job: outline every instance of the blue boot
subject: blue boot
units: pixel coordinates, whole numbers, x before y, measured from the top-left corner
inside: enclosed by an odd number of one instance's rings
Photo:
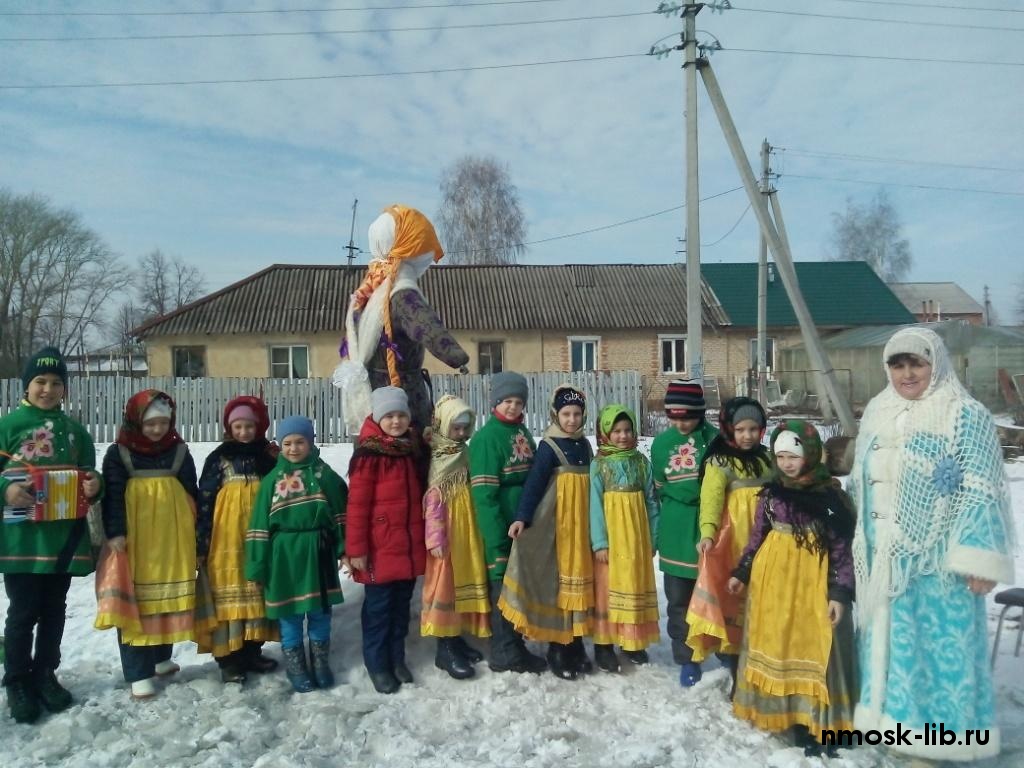
[[[304,645],[291,648],[281,648],[285,663],[286,675],[294,690],[299,693],[306,693],[314,690],[314,685],[309,675]]]
[[[329,641],[321,642],[310,640],[310,655],[313,680],[318,688],[325,689],[332,687],[335,683],[335,678],[329,663],[329,655],[330,645]]]
[[[701,680],[702,676],[702,670],[699,664],[691,661],[681,665],[680,672],[680,676],[679,680],[682,687],[691,687]]]

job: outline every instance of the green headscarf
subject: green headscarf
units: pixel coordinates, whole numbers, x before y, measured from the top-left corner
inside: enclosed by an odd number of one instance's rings
[[[600,410],[597,432],[598,451],[600,456],[611,459],[622,460],[630,458],[637,455],[637,420],[635,415],[627,406],[620,404],[611,404]],[[620,448],[613,445],[609,442],[609,437],[614,425],[623,416],[627,417],[633,426],[634,436],[633,446],[627,448]]]
[[[823,448],[819,433],[813,425],[806,421],[798,419],[790,419],[780,422],[771,435],[770,444],[773,455],[778,437],[784,432],[793,432],[799,437],[804,454],[804,465],[802,473],[795,478],[788,477],[779,470],[777,465],[773,466],[772,480],[787,488],[805,490],[818,490],[832,486],[832,477],[823,460]]]

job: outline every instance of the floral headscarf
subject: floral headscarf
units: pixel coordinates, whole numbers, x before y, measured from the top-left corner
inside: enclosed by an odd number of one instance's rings
[[[629,459],[637,454],[637,420],[635,415],[627,406],[620,404],[610,404],[600,411],[597,433],[598,451],[600,456],[616,460]],[[620,448],[610,443],[610,435],[616,422],[624,417],[631,422],[634,432],[634,436],[632,446],[625,448]]]
[[[183,441],[176,429],[176,404],[171,396],[159,390],[149,389],[139,392],[131,397],[126,404],[120,429],[117,438],[117,443],[136,453],[152,456],[161,454]],[[170,426],[167,433],[158,441],[152,441],[142,433],[143,416],[152,404],[158,400],[163,402],[170,407]]]
[[[807,421],[796,419],[789,419],[779,423],[772,433],[770,440],[771,449],[774,454],[777,439],[784,432],[792,432],[798,436],[803,452],[803,472],[796,478],[787,477],[775,466],[772,479],[787,487],[805,489],[823,488],[832,485],[832,478],[823,460],[823,451],[820,436],[815,427]]]

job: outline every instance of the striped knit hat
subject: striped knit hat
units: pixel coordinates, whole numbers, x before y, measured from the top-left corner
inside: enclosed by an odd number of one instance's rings
[[[706,409],[703,389],[700,382],[693,380],[673,380],[668,383],[665,398],[665,412],[669,419],[694,418],[703,416]]]

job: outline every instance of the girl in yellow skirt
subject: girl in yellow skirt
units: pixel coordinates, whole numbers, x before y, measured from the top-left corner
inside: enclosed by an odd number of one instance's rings
[[[430,441],[431,457],[427,492],[423,500],[425,523],[425,543],[430,556],[427,561],[422,593],[421,635],[438,638],[435,665],[457,680],[474,677],[473,664],[483,660],[483,655],[463,640],[462,633],[481,638],[490,637],[488,582],[482,541],[473,507],[468,474],[467,442],[475,429],[475,414],[463,400],[446,394],[435,405]]]
[[[270,422],[266,406],[258,397],[240,396],[228,402],[223,413],[225,439],[207,458],[200,478],[197,529],[197,548],[200,558],[200,578],[196,581],[199,600],[204,597],[203,585],[208,584],[212,605],[202,605],[202,611],[215,617],[216,624],[196,635],[200,653],[212,653],[220,668],[223,682],[243,683],[248,672],[266,673],[278,668],[277,662],[261,654],[262,642],[279,639],[278,623],[267,619],[263,593],[259,585],[244,579],[245,538],[261,479],[274,468],[279,448],[265,437]]]
[[[549,668],[558,677],[572,681],[592,668],[583,644],[583,637],[591,634],[594,599],[593,558],[591,549],[589,523],[590,467],[593,451],[584,433],[586,400],[583,392],[568,385],[561,385],[553,392],[550,410],[551,423],[536,451],[509,534],[514,541],[498,605],[506,619],[522,634],[534,640],[549,642],[547,657]]]
[[[630,662],[643,665],[649,661],[646,647],[660,640],[652,542],[656,539],[658,511],[650,462],[637,451],[636,417],[626,406],[613,403],[600,411],[597,433],[598,453],[590,468],[590,538],[594,556],[595,606],[594,628],[595,662],[604,671],[617,672],[620,667],[613,645],[619,645]]]
[[[130,609],[113,615],[101,609],[96,621],[97,628],[117,627],[124,679],[131,684],[132,699],[149,698],[156,694],[155,677],[171,675],[180,669],[171,659],[173,643],[194,640],[194,620],[196,568],[195,527],[196,469],[190,453],[175,428],[175,404],[170,396],[157,390],[143,390],[128,400],[116,443],[109,447],[103,462],[103,475],[107,491],[103,498],[103,521],[110,551],[127,554],[129,583],[119,586],[128,592]],[[102,576],[97,575],[98,593]]]
[[[758,501],[758,493],[770,476],[771,464],[767,450],[761,443],[766,427],[766,414],[757,400],[737,396],[724,403],[719,416],[720,433],[707,448],[700,470],[699,554],[698,577],[686,617],[689,628],[686,644],[693,649],[693,660],[698,663],[714,651],[730,672],[735,686],[736,668],[742,635],[744,605],[742,601],[727,590],[729,578],[748,542]]]
[[[762,490],[751,537],[727,586],[732,594],[740,594],[749,583],[748,611],[733,708],[737,716],[773,733],[790,729],[809,756],[821,752],[822,730],[852,730],[853,710],[857,697],[857,679],[850,608],[855,582],[851,547],[855,515],[851,501],[834,483],[822,460],[821,437],[810,423],[791,419],[777,426],[770,440],[777,468],[770,482]]]

